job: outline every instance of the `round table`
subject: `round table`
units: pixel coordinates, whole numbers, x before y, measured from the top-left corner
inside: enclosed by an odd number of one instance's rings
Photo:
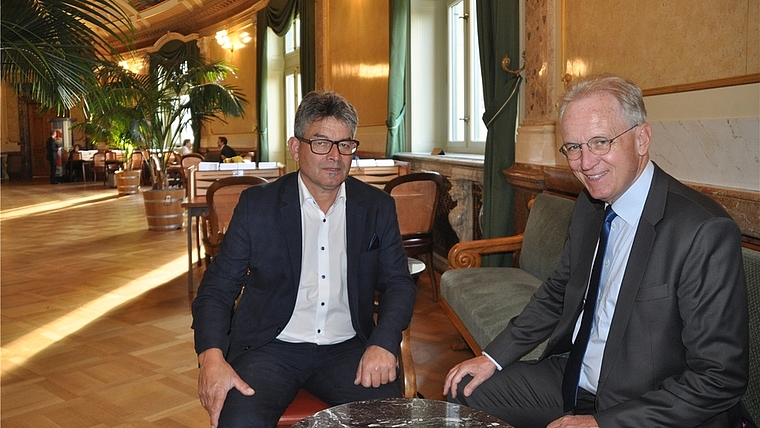
[[[338,426],[345,427],[434,427],[471,427],[512,428],[510,425],[493,416],[472,408],[444,401],[423,399],[389,398],[354,402],[332,407],[308,417],[295,424],[291,428],[330,428]]]

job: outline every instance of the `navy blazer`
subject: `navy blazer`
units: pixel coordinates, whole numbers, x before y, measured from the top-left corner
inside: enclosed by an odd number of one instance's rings
[[[206,271],[192,306],[196,353],[212,348],[221,348],[229,362],[248,349],[257,348],[274,340],[287,324],[295,306],[301,270],[302,252],[301,218],[297,172],[283,176],[274,182],[249,188],[242,193],[219,251]],[[397,355],[402,332],[408,325],[412,315],[417,288],[409,273],[407,258],[401,240],[394,200],[389,194],[349,176],[346,181],[346,224],[348,292],[352,323],[358,337],[367,345],[377,345]],[[378,296],[377,323],[374,318],[374,304],[376,292]],[[235,303],[244,286],[244,290],[236,308]]]
[[[748,313],[745,280],[742,266],[740,229],[728,214],[710,198],[680,183],[655,165],[655,172],[626,268],[604,352],[596,398],[596,421],[600,426],[621,427],[689,426],[726,427],[737,423],[738,403],[746,388],[748,376]],[[568,242],[557,269],[542,285],[522,312],[484,350],[503,366],[513,363],[545,338],[550,337],[542,359],[569,351],[571,333],[581,309],[604,213],[604,203],[592,199],[585,190],[578,198],[572,217]]]

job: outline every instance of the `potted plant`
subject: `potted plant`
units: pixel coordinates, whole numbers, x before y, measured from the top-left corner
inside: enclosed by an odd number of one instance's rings
[[[101,94],[96,99],[107,100],[107,104],[98,106],[100,112],[109,112],[113,108],[124,109],[129,118],[127,131],[131,142],[138,147],[149,167],[152,189],[143,193],[150,230],[170,230],[182,227],[184,189],[169,184],[169,165],[174,148],[180,140],[180,134],[184,128],[192,125],[195,130],[204,122],[229,116],[242,117],[248,102],[237,88],[220,82],[234,72],[233,68],[220,61],[207,63],[200,55],[189,54],[185,56],[168,59],[153,54],[150,59],[151,72],[147,75],[139,75],[120,68],[104,67],[100,70],[103,91],[107,91],[110,95],[105,97]]]
[[[101,106],[96,101],[94,105],[100,107],[89,110],[90,116],[87,122],[72,125],[72,129],[82,129],[92,140],[93,144],[104,141],[107,148],[118,150],[121,157],[121,164],[115,174],[115,182],[119,195],[138,194],[141,173],[140,169],[135,169],[135,154],[138,150],[138,146],[133,141],[131,130],[136,125],[137,121],[134,114],[134,110],[120,105]]]

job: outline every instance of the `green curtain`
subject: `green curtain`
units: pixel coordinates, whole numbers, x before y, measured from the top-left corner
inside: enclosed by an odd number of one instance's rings
[[[406,108],[406,94],[405,90],[409,47],[410,8],[410,0],[390,0],[390,50],[388,92],[388,117],[386,122],[387,130],[386,157],[391,158],[398,152],[406,151],[405,132],[405,125],[404,121]]]
[[[268,119],[267,70],[267,13],[266,9],[262,9],[257,14],[256,43],[257,68],[256,73],[256,104],[258,107],[258,149],[255,154],[257,161],[269,161],[268,126]]]
[[[312,0],[302,0],[300,5],[299,12],[301,29],[300,38],[300,69],[301,83],[303,95],[316,89],[316,48],[315,44],[316,24],[316,19],[315,2]]]
[[[267,48],[267,28],[271,28],[277,36],[282,37],[287,33],[296,14],[300,16],[301,24],[300,47],[300,61],[301,87],[304,94],[316,89],[315,23],[316,17],[314,0],[270,0],[266,8],[260,10],[257,15],[257,85],[256,100],[258,108],[259,138],[257,157],[257,161],[269,161],[268,128],[268,97],[266,85],[268,73]]]
[[[484,185],[482,226],[484,238],[513,235],[514,192],[512,188],[505,180],[503,171],[514,163],[515,155],[515,137],[518,102],[516,94],[510,99],[520,81],[518,76],[504,71],[501,67],[502,58],[507,54],[511,60],[513,69],[519,68],[520,57],[519,48],[519,0],[476,0],[478,21],[478,34],[485,106],[486,111],[482,118],[488,126],[485,154],[483,187]],[[512,264],[512,257],[503,255],[495,255],[484,258],[483,266],[508,266]]]

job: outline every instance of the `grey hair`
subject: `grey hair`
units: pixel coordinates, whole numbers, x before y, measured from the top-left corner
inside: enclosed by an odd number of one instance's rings
[[[329,91],[312,91],[304,96],[297,110],[295,117],[294,132],[296,137],[303,137],[309,125],[315,122],[323,120],[331,117],[336,119],[344,124],[350,129],[352,139],[354,137],[358,126],[358,116],[356,111],[352,104],[342,96],[335,92]]]
[[[599,74],[584,77],[574,83],[560,98],[558,102],[559,122],[562,122],[564,113],[568,105],[573,101],[578,100],[594,95],[603,93],[612,95],[619,102],[624,116],[630,126],[646,122],[647,114],[641,89],[630,80],[610,74]]]

